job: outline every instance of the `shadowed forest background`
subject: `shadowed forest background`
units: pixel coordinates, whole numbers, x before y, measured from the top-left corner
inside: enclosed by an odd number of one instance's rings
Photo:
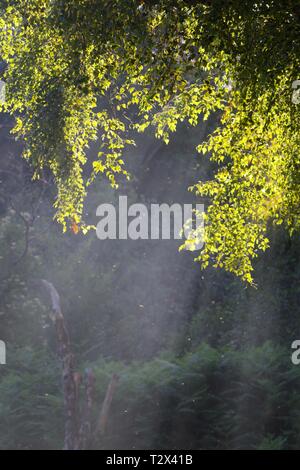
[[[298,449],[300,444],[300,367],[292,365],[290,345],[300,330],[299,239],[290,237],[278,228],[271,231],[272,248],[255,263],[257,289],[248,287],[233,275],[212,269],[201,271],[190,252],[178,252],[179,241],[99,241],[93,231],[86,235],[62,234],[61,229],[53,220],[52,200],[56,191],[49,182],[31,182],[32,169],[19,159],[21,147],[10,135],[11,119],[2,114],[0,130],[1,155],[0,172],[1,187],[0,200],[0,258],[1,262],[0,303],[1,338],[7,342],[7,365],[0,368],[0,449],[62,449],[64,417],[60,361],[57,354],[57,339],[51,319],[49,299],[37,281],[42,278],[53,283],[60,295],[78,371],[91,367],[95,375],[95,389],[93,401],[93,415],[97,420],[110,378],[117,372],[119,379],[108,418],[106,432],[90,444],[91,449]],[[200,165],[194,150],[195,144],[213,128],[215,122],[211,120],[193,129],[183,124],[167,146],[154,140],[150,133],[138,141],[137,148],[127,156],[134,178],[115,191],[101,179],[92,186],[84,211],[90,223],[96,223],[95,208],[102,202],[117,202],[118,195],[128,194],[130,202],[195,202],[194,195],[187,193],[186,188],[197,177],[209,174],[212,164]]]
[[[292,365],[292,343],[300,337],[300,209],[300,0],[1,0],[0,13],[0,340],[6,344],[7,365],[0,365],[0,449],[183,449],[300,449],[300,366]],[[92,227],[97,224],[96,209],[102,203],[118,204],[119,196],[128,196],[128,204],[205,203],[205,233],[196,232],[195,242],[203,234],[204,248],[198,253],[179,249],[182,240],[98,240]]]

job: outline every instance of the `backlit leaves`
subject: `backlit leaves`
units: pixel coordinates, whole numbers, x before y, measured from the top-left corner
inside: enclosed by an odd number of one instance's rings
[[[6,82],[6,101],[2,108],[16,116],[15,134],[24,140],[24,157],[32,162],[38,179],[46,168],[51,170],[57,185],[56,218],[65,228],[73,222],[80,223],[87,186],[99,173],[103,173],[116,188],[120,177],[129,177],[122,157],[125,147],[135,144],[129,136],[132,130],[143,132],[152,125],[157,136],[167,143],[181,121],[194,126],[213,114],[219,125],[206,142],[200,143],[198,150],[209,156],[216,168],[212,181],[201,181],[193,189],[209,203],[206,216],[205,248],[198,257],[204,267],[209,263],[227,269],[252,283],[252,259],[268,246],[267,229],[269,223],[285,224],[291,231],[299,228],[299,108],[292,101],[292,82],[299,78],[300,15],[298,1],[193,2],[188,0],[147,2],[113,0],[7,0],[0,10],[0,56],[8,65],[4,78]],[[100,146],[98,158],[92,165],[92,174],[86,175],[86,150],[90,142],[97,140]]]

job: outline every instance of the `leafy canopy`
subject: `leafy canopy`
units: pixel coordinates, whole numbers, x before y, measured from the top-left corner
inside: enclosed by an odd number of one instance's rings
[[[204,268],[210,263],[226,269],[252,283],[252,259],[268,246],[267,229],[269,223],[284,224],[291,232],[299,228],[299,175],[300,163],[299,118],[300,106],[292,102],[292,83],[300,77],[300,9],[298,0],[243,1],[237,0],[176,1],[96,0],[5,0],[0,5],[0,56],[7,66],[4,76],[6,83],[6,101],[2,108],[16,117],[15,134],[24,140],[24,157],[32,162],[36,178],[40,178],[46,169],[50,169],[57,185],[56,218],[66,230],[69,223],[80,224],[87,187],[98,173],[104,173],[115,188],[121,175],[129,176],[121,156],[125,146],[135,144],[128,136],[131,130],[143,131],[151,125],[155,128],[156,136],[167,142],[181,120],[196,126],[200,117],[216,116],[219,124],[206,142],[200,143],[198,150],[215,162],[216,171],[212,180],[199,182],[192,190],[209,201],[206,217],[205,246],[198,258]],[[90,172],[85,152],[90,142],[100,137],[102,146]]]

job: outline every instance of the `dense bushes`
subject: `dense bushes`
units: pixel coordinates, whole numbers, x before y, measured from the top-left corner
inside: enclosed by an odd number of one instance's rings
[[[64,417],[60,381],[60,374],[59,365],[56,358],[50,356],[48,350],[25,347],[15,350],[13,346],[8,344],[9,364],[1,368],[0,389],[0,449],[49,449],[62,447]]]
[[[239,351],[228,348],[217,350],[205,344],[200,345],[196,350],[175,361],[169,353],[147,364],[135,364],[121,371],[121,380],[114,404],[108,434],[100,446],[113,448],[204,449],[299,448],[300,399],[298,392],[300,384],[300,369],[292,365],[289,351],[267,342],[260,347]],[[98,387],[102,384],[108,371],[102,363],[97,370]],[[116,365],[113,369],[117,369],[121,366]]]
[[[127,366],[119,362],[98,361],[92,364],[96,379],[94,419],[97,419],[106,388],[112,374],[118,372],[120,379],[114,399],[105,436],[97,441],[95,448],[128,449],[260,449],[298,449],[300,444],[300,367],[293,366],[290,360],[290,351],[267,342],[260,347],[237,351],[230,348],[215,349],[203,343],[195,350],[177,359],[170,353],[164,353],[158,358],[146,363],[133,363]],[[60,375],[55,359],[42,351],[33,353],[30,349],[22,349],[13,354],[13,359],[0,384],[1,405],[0,410],[0,448],[60,448],[63,437],[63,412],[61,394],[59,385]]]

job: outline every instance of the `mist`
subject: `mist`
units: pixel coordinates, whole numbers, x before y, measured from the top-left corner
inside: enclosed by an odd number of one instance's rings
[[[1,261],[0,336],[6,347],[6,365],[1,365],[0,376],[0,449],[61,449],[64,441],[66,400],[61,371],[72,366],[80,411],[96,430],[93,436],[84,436],[85,446],[98,449],[186,449],[295,448],[298,444],[297,424],[294,413],[299,371],[291,363],[290,346],[299,328],[299,243],[279,230],[269,229],[273,248],[256,262],[257,288],[250,287],[231,274],[211,268],[201,270],[193,252],[179,251],[181,240],[98,240],[93,229],[87,235],[72,232],[62,233],[61,227],[53,221],[55,190],[50,173],[44,181],[32,181],[32,168],[20,158],[21,146],[9,134],[13,120],[2,114],[0,131],[1,159],[0,177]],[[201,179],[209,179],[214,171],[213,165],[196,153],[195,146],[214,129],[215,123],[212,119],[201,123],[195,129],[182,123],[168,145],[156,140],[151,132],[137,138],[137,147],[126,151],[125,156],[131,176],[130,181],[121,181],[118,190],[113,190],[104,178],[99,177],[89,189],[84,214],[89,224],[97,225],[96,210],[99,204],[108,203],[117,206],[119,195],[127,196],[130,203],[191,204],[203,202],[187,189]],[[40,280],[47,280],[57,292],[64,324],[53,322],[53,302]],[[94,144],[87,153],[91,162],[98,148]],[[66,363],[63,347],[72,355],[72,365]],[[68,341],[62,346],[61,331],[68,335]],[[85,404],[91,392],[88,412]]]

